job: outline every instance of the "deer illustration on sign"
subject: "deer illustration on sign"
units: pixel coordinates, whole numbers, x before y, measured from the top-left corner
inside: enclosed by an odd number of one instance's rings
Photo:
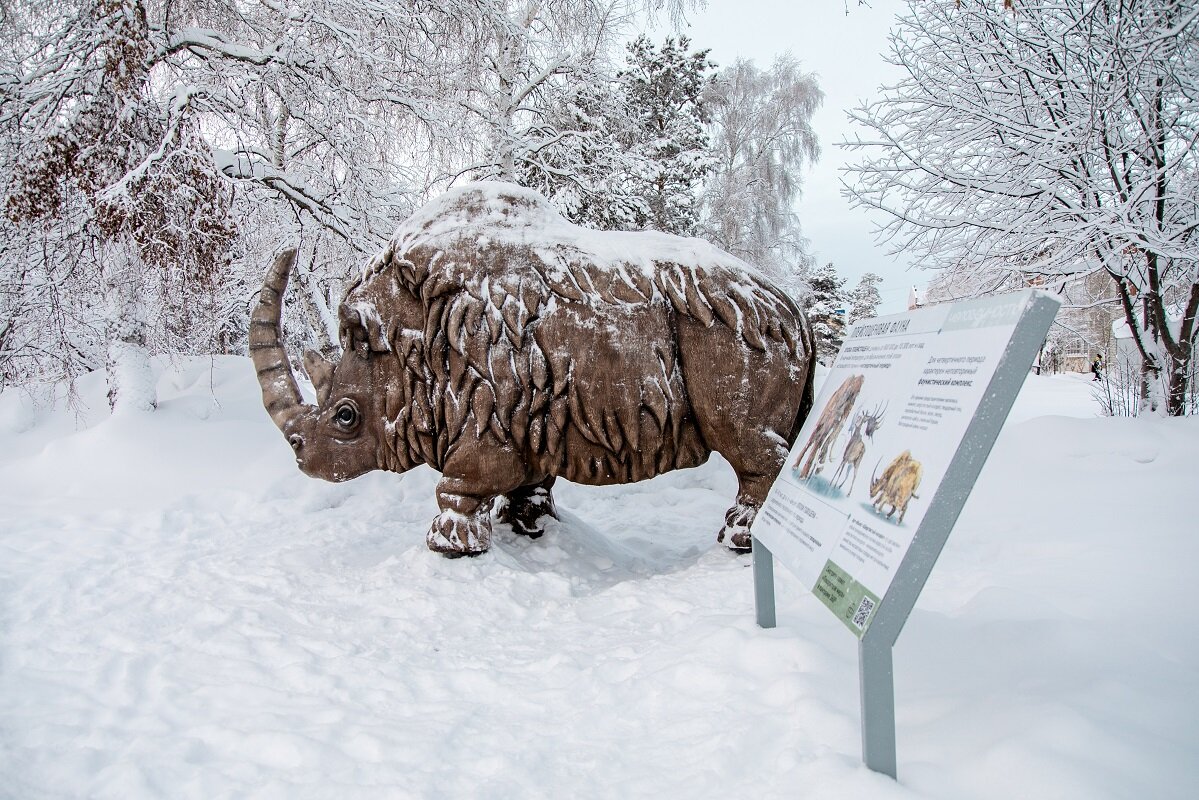
[[[858,411],[851,426],[850,438],[843,453],[841,462],[833,476],[834,484],[838,489],[842,487],[852,471],[852,476],[847,494],[852,493],[860,463],[865,453],[865,444],[864,437],[873,440],[873,434],[881,427],[886,405],[880,405],[872,412]],[[840,482],[836,481],[840,475]]]

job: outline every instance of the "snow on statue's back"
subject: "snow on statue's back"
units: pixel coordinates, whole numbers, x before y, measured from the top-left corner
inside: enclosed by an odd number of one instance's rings
[[[543,196],[533,190],[501,182],[478,182],[449,191],[427,204],[401,225],[393,238],[393,247],[402,249],[426,243],[445,243],[461,238],[481,239],[501,244],[531,247],[548,264],[555,264],[561,251],[576,253],[585,260],[588,270],[611,270],[629,280],[633,271],[644,277],[652,277],[656,271],[655,262],[673,262],[691,269],[726,272],[730,276],[740,272],[749,273],[757,284],[766,282],[756,268],[700,239],[683,237],[651,231],[637,232],[597,231],[572,224]]]
[[[632,482],[703,463],[712,451],[720,452],[738,473],[739,494],[718,537],[734,550],[750,547],[749,527],[812,404],[813,352],[810,329],[795,305],[751,266],[698,240],[657,233],[597,232],[573,226],[537,193],[508,184],[480,183],[449,191],[413,215],[350,288],[339,310],[344,356],[335,364],[309,352],[304,361],[317,392],[317,406],[303,405],[282,346],[278,313],[295,252],[283,253],[269,271],[251,322],[250,343],[267,410],[294,448],[298,464],[309,475],[339,482],[378,468],[402,472],[424,462],[443,473],[436,492],[440,509],[427,538],[430,549],[453,555],[481,553],[489,547],[492,500],[507,498],[500,517],[521,534],[540,536],[539,518],[555,514],[550,488],[557,477],[592,485]]]

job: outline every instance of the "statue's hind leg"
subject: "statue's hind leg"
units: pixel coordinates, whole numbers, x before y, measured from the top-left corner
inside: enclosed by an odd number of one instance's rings
[[[544,531],[541,521],[544,517],[558,518],[551,490],[556,478],[551,476],[539,482],[522,486],[506,494],[507,503],[499,515],[499,521],[510,524],[516,533],[534,538],[540,537]]]
[[[692,410],[705,444],[711,450],[719,453],[732,465],[740,483],[736,504],[728,510],[717,540],[735,551],[748,551],[752,546],[749,528],[780,471],[798,432],[799,410],[811,396],[807,386],[811,363],[808,353],[796,354],[779,341],[764,339],[765,349],[756,349],[725,327],[715,324],[705,328],[694,320],[682,316],[677,320],[682,366]],[[817,455],[816,443],[810,436],[804,451],[808,465]]]
[[[750,527],[779,473],[785,465],[788,454],[787,438],[768,427],[748,427],[725,437],[719,452],[729,462],[737,476],[739,487],[736,504],[726,511],[725,523],[716,539],[734,551],[745,552],[753,548]]]
[[[752,539],[750,533],[750,528],[777,474],[777,469],[771,474],[767,475],[738,473],[739,487],[737,503],[726,512],[725,523],[716,540],[723,543],[730,549],[740,552],[746,552],[752,549]]]
[[[729,424],[726,428],[712,429],[708,439],[732,467],[737,476],[739,485],[736,504],[726,511],[725,523],[717,539],[732,550],[743,552],[753,548],[749,529],[772,486],[788,458],[790,429],[794,426],[795,414],[794,406],[788,408],[785,400],[779,403],[782,408],[781,413],[773,410],[746,414],[747,424]],[[757,425],[751,424],[756,415]]]
[[[725,523],[717,539],[734,551],[748,551],[753,547],[749,529],[771,487],[786,463],[796,415],[795,405],[785,396],[778,401],[777,408],[751,409],[743,417],[745,424],[732,423],[723,428],[711,428],[708,439],[732,467],[737,476],[739,485],[736,504],[726,512]]]

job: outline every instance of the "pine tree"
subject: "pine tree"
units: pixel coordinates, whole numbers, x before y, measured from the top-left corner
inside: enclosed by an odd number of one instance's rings
[[[849,300],[850,306],[848,314],[847,323],[852,323],[858,320],[876,316],[881,299],[877,286],[882,282],[882,278],[875,273],[867,272],[862,275],[857,285],[850,294]]]
[[[644,36],[627,45],[624,68],[613,78],[605,78],[599,63],[580,65],[544,78],[524,104],[538,109],[523,128],[509,123],[515,181],[549,196],[568,218],[579,224],[599,229],[635,230],[649,228],[687,235],[695,232],[698,215],[699,188],[712,163],[709,153],[703,97],[711,66],[704,51],[689,54],[690,41],[667,39],[659,50]],[[506,174],[481,168],[479,175],[506,178]]]
[[[707,58],[708,50],[688,53],[691,43],[687,37],[667,38],[657,50],[646,36],[641,36],[627,46],[626,68],[618,74],[631,120],[632,148],[645,165],[640,174],[632,176],[645,208],[636,221],[636,226],[685,235],[694,233],[698,224],[700,186],[713,165],[705,125],[710,121],[702,95],[714,78],[708,73],[715,67]]]
[[[842,345],[845,325],[845,318],[844,314],[847,298],[844,288],[844,280],[838,276],[831,262],[813,273],[809,279],[810,293],[805,304],[805,311],[812,326],[817,348],[817,360],[828,366],[834,360]]]

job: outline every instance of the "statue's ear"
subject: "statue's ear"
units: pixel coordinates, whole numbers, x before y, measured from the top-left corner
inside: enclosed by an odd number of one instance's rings
[[[318,405],[325,405],[331,393],[335,364],[327,359],[315,350],[307,350],[304,356],[304,366],[313,384],[316,391]]]
[[[346,353],[353,352],[365,357],[371,352],[391,352],[391,346],[379,312],[373,303],[358,301],[353,303],[343,302],[339,308],[339,323],[341,346]]]

